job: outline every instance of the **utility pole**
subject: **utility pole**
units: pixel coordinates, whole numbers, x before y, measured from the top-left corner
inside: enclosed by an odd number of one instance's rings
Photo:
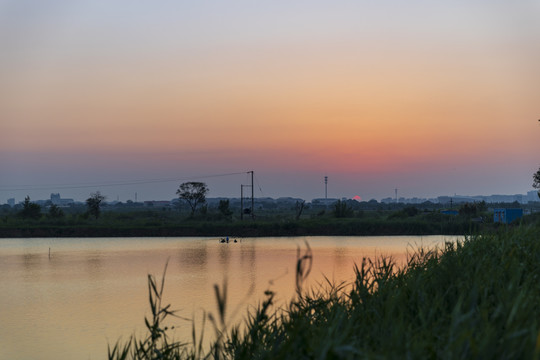
[[[326,176],[324,177],[325,185],[325,200],[327,200],[327,188],[328,180],[328,176]]]
[[[243,193],[243,188],[246,187],[251,187],[251,206],[250,210],[251,218],[253,219],[255,218],[254,213],[254,171],[248,171],[247,174],[251,173],[251,185],[245,185],[241,184],[241,221],[243,218],[244,211],[243,198],[244,200]]]
[[[244,185],[241,184],[241,220],[243,220],[244,209],[243,204],[243,189]]]
[[[254,218],[254,171],[250,171],[251,173],[251,216],[253,220]]]

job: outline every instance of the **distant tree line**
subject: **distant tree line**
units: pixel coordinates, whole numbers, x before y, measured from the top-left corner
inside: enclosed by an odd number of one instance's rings
[[[274,203],[261,203],[259,210],[259,219],[269,218],[273,216],[277,218],[289,218],[297,221],[306,218],[319,218],[331,216],[337,218],[349,218],[362,217],[368,214],[373,217],[386,212],[390,212],[389,218],[405,218],[418,216],[422,214],[448,208],[448,204],[433,203],[428,201],[420,204],[388,203],[383,203],[373,200],[360,202],[355,200],[337,200],[333,205],[312,203],[297,201],[290,205],[278,205]],[[242,212],[237,203],[233,206],[229,199],[221,199],[214,210],[208,208],[206,196],[209,192],[208,186],[203,182],[186,182],[181,184],[176,192],[178,199],[178,210],[184,203],[189,210],[189,219],[233,221],[235,211]],[[4,214],[15,213],[17,218],[29,220],[38,220],[42,218],[57,220],[65,219],[67,210],[70,214],[78,213],[79,205],[68,208],[61,208],[55,204],[51,203],[45,205],[46,212],[39,204],[31,201],[30,197],[26,196],[23,203],[16,206],[13,211],[8,205],[0,206]],[[98,220],[102,215],[102,211],[106,198],[97,190],[85,200],[86,211],[76,216]],[[479,216],[487,211],[487,205],[484,201],[478,202],[455,204],[454,209],[458,210],[459,216],[472,217]],[[124,204],[108,205],[108,209],[134,209],[138,206],[146,211],[151,209],[129,200]],[[533,187],[538,190],[538,194],[540,198],[540,168],[533,175]],[[511,204],[503,203],[497,204],[493,202],[490,207],[528,207],[526,205],[515,202]]]

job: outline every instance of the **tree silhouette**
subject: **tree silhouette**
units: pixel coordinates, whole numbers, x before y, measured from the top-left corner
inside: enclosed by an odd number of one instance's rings
[[[98,191],[94,193],[91,193],[89,198],[85,200],[88,208],[88,213],[93,216],[97,219],[99,218],[101,211],[101,202],[106,198]]]
[[[56,219],[64,217],[64,213],[62,209],[60,209],[57,205],[53,204],[51,206],[50,204],[49,210],[47,215],[49,218]]]
[[[228,199],[224,200],[220,200],[219,203],[218,209],[223,216],[228,219],[231,218],[232,212],[230,209],[230,203]]]
[[[533,176],[533,188],[538,189],[538,196],[540,199],[540,167],[539,169]]]
[[[194,215],[198,205],[206,203],[206,195],[209,190],[206,184],[202,182],[187,182],[181,184],[179,188],[176,192],[180,199],[185,200],[191,208],[191,216]]]
[[[352,217],[353,215],[353,211],[352,207],[348,205],[346,201],[344,201],[338,200],[335,204],[334,202],[334,207],[333,212],[335,217],[340,218],[345,218]]]
[[[30,197],[26,196],[23,204],[23,208],[19,214],[22,218],[30,219],[39,219],[41,216],[41,206],[38,204],[30,202]]]

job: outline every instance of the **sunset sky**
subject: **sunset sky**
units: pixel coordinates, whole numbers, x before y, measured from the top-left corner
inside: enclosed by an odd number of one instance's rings
[[[540,166],[540,0],[374,1],[254,1],[0,0],[0,204],[12,197],[21,202],[27,194],[33,199],[47,199],[52,191],[66,198],[84,199],[98,189],[110,200],[152,200],[170,200],[182,181],[199,180],[208,183],[211,196],[239,197],[241,184],[249,184],[248,175],[209,176],[255,171],[256,187],[255,196],[316,198],[324,196],[324,176],[329,176],[328,197],[358,197],[366,200],[393,197],[395,187],[403,197],[435,197],[441,195],[519,194],[532,190],[532,175]]]

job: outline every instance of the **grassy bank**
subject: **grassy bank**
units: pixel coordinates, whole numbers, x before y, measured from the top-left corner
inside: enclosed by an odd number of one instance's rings
[[[366,260],[356,268],[356,281],[352,284],[329,284],[318,289],[299,289],[298,296],[284,309],[275,309],[272,304],[273,294],[268,292],[266,301],[255,311],[248,315],[244,326],[230,328],[219,320],[226,304],[222,291],[216,291],[220,306],[210,320],[219,337],[207,354],[198,345],[200,337],[194,335],[185,345],[169,339],[162,323],[170,308],[159,305],[159,288],[155,283],[149,287],[154,316],[148,320],[149,338],[111,348],[111,358],[204,358],[267,359],[286,358],[290,359],[307,358],[478,358],[531,359],[540,357],[540,228],[538,221],[513,229],[504,229],[488,235],[473,236],[458,244],[447,244],[443,250],[427,252],[420,250],[410,257],[407,267],[398,270],[391,259]],[[308,253],[298,259],[297,275],[299,287],[307,273],[311,255]]]

